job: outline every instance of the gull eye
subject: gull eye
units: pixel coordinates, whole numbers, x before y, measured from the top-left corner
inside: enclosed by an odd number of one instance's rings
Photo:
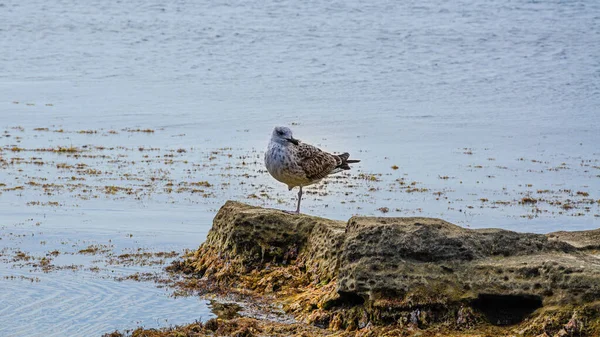
[[[282,131],[277,131],[277,134],[281,136],[285,135],[284,134],[284,132]]]

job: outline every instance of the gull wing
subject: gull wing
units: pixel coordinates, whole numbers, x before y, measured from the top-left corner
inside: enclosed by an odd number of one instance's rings
[[[342,157],[325,152],[314,146],[300,142],[297,146],[297,155],[300,160],[300,167],[301,167],[309,180],[318,180],[322,179],[331,173],[342,164]]]

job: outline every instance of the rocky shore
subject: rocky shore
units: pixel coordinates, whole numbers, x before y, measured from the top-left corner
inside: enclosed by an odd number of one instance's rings
[[[254,336],[267,335],[418,336],[600,336],[600,230],[541,234],[520,233],[498,229],[465,229],[440,219],[422,218],[352,217],[346,222],[305,215],[293,215],[277,210],[255,207],[229,200],[218,212],[206,241],[194,252],[169,268],[172,272],[185,274],[187,280],[206,292],[215,291],[221,294],[251,296],[264,305],[278,305],[299,323],[292,324],[270,323],[254,319],[253,328],[240,334],[230,330],[224,335]],[[241,318],[216,321],[210,324],[225,326],[239,324]],[[207,331],[203,325],[200,333],[219,334],[217,328]]]

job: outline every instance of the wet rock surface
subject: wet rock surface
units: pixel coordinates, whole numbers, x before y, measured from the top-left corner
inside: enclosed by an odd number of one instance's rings
[[[541,234],[520,233],[497,229],[465,229],[440,219],[424,218],[353,217],[347,222],[335,221],[306,215],[292,215],[278,210],[266,209],[229,201],[219,210],[206,242],[175,267],[192,277],[230,291],[250,291],[257,295],[267,296],[301,321],[334,331],[362,334],[367,333],[389,333],[395,329],[406,335],[424,331],[468,334],[489,333],[493,335],[564,336],[568,335],[597,336],[600,332],[600,253],[596,248],[600,243],[596,231]]]

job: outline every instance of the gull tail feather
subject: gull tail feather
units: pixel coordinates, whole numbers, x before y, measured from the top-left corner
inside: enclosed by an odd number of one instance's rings
[[[352,168],[347,164],[357,163],[361,161],[359,160],[352,160],[348,159],[350,155],[348,154],[350,153],[344,153],[337,156],[341,159],[341,164],[336,167],[342,170],[349,170]]]

